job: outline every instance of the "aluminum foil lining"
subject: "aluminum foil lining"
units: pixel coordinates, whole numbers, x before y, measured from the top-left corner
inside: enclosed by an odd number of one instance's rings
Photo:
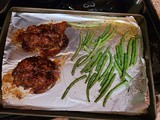
[[[148,96],[148,81],[146,75],[146,70],[145,61],[143,58],[143,44],[139,45],[139,55],[137,64],[133,67],[127,71],[134,79],[129,83],[129,87],[123,87],[117,91],[113,94],[111,96],[105,107],[102,106],[103,98],[97,103],[94,102],[95,98],[99,95],[98,91],[100,87],[98,83],[92,88],[90,92],[90,96],[91,102],[87,102],[86,93],[86,85],[83,80],[79,82],[73,86],[64,100],[61,99],[62,94],[69,84],[77,77],[81,76],[79,71],[83,68],[78,68],[74,76],[71,75],[71,70],[73,66],[74,62],[70,61],[71,57],[77,48],[79,40],[79,33],[81,30],[84,34],[89,29],[69,27],[65,32],[65,33],[69,39],[69,44],[67,48],[56,56],[65,55],[70,56],[66,60],[61,73],[61,78],[56,84],[56,85],[46,92],[42,94],[28,94],[21,100],[14,98],[11,94],[7,96],[3,96],[3,106],[5,107],[23,109],[48,110],[57,111],[57,110],[70,111],[80,111],[101,112],[112,111],[141,113],[145,111],[149,104],[147,101]],[[3,61],[2,72],[2,76],[12,69],[16,66],[18,62],[27,57],[35,55],[36,54],[25,53],[21,48],[16,46],[12,41],[12,36],[14,31],[18,29],[25,28],[31,25],[45,24],[49,22],[59,22],[63,21],[72,22],[85,22],[102,23],[101,27],[93,28],[93,30],[97,32],[97,36],[99,36],[105,28],[105,24],[109,24],[115,22],[120,23],[117,25],[122,25],[119,29],[120,32],[124,31],[123,26],[134,26],[135,30],[134,33],[141,35],[141,30],[133,16],[119,17],[93,16],[89,15],[80,15],[53,13],[19,13],[13,12],[12,15],[6,40],[5,48],[4,52]],[[112,46],[111,49],[112,54],[116,53],[115,52],[115,44],[119,42],[121,35],[117,33],[113,39],[109,41],[106,47],[110,45]],[[111,88],[113,88],[116,84],[120,82],[120,78],[117,76]],[[86,53],[83,50],[80,54],[81,55]],[[117,71],[114,73],[118,74]],[[21,88],[23,92],[23,88]]]

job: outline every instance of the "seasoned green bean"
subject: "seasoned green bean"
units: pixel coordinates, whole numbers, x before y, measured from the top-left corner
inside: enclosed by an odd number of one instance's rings
[[[111,28],[111,24],[109,25],[108,25],[103,33],[102,32],[101,38],[105,37],[107,35]]]
[[[125,40],[130,33],[130,31],[127,31],[122,37],[120,41],[121,41],[122,50],[122,54],[126,53],[125,52],[124,48],[126,48],[124,46]]]
[[[116,54],[118,62],[121,64],[120,58],[119,49],[118,45],[116,45]]]
[[[107,53],[108,53],[110,49],[110,45],[109,47],[107,47],[100,59],[96,67],[96,71],[99,71],[101,66],[103,63],[105,59],[106,56],[107,58]]]
[[[85,56],[81,56],[75,63],[73,67],[71,72],[72,76],[74,75],[76,68],[81,61],[87,57],[87,55],[83,55]]]
[[[89,91],[90,90],[89,87],[88,85],[86,89],[87,101],[90,102]]]
[[[119,76],[123,75],[122,74],[122,72],[117,62],[116,63],[116,60],[114,64],[116,69],[117,69]]]
[[[80,41],[78,47],[76,51],[72,57],[71,59],[72,61],[77,57],[79,53],[82,48],[87,52],[90,53],[91,51],[88,47],[88,46],[91,42],[94,36],[94,32],[90,33],[92,32],[88,31],[85,37],[84,42],[83,40],[83,36],[81,32],[80,33]]]
[[[100,81],[101,81],[100,86],[102,86],[106,82],[107,79],[106,78],[108,78],[109,75],[109,71],[106,72],[105,74],[103,72],[104,76],[102,76],[100,77]],[[111,69],[111,68],[110,68]],[[103,77],[103,78],[102,78]],[[102,80],[102,81],[101,80]]]
[[[87,72],[92,71],[97,64],[100,59],[102,55],[102,52],[101,52],[96,60],[87,71]]]
[[[105,81],[105,79],[104,78],[111,68],[113,64],[113,59],[112,55],[110,51],[108,51],[108,52],[110,59],[110,63],[109,64],[103,73],[100,78],[100,81],[103,80],[100,84],[101,86]]]
[[[86,75],[84,75],[80,76],[79,78],[77,78],[72,82],[71,83],[66,89],[61,98],[62,99],[66,98],[65,97],[68,93],[71,88],[72,86],[73,88],[73,84],[74,85],[81,80],[87,77]]]
[[[97,73],[97,75],[95,79],[91,85],[90,84],[90,88],[93,87],[96,82],[99,81],[100,76],[102,71],[103,70],[106,63],[108,59],[108,57],[106,56],[104,61],[103,64],[102,64],[100,69]]]
[[[117,62],[116,63],[116,60],[114,64],[118,72],[120,77],[122,76],[122,70]],[[133,80],[133,78],[127,73],[126,72],[126,76],[129,80]]]
[[[97,74],[95,73],[89,78],[86,90],[86,93],[88,102],[90,102],[89,93],[91,82],[94,81],[95,78]]]
[[[134,37],[132,44],[132,50],[131,57],[130,66],[133,65],[134,58],[135,50],[136,52],[136,48],[135,44],[136,46],[135,42],[135,38]]]
[[[102,65],[104,60],[106,56],[102,55],[99,61],[98,62],[95,70],[98,72],[100,70],[101,66]]]
[[[92,51],[85,45],[84,44],[83,49],[88,53],[90,53]]]
[[[127,88],[128,86],[128,81],[124,80],[126,81],[123,81],[110,90],[105,97],[103,103],[103,107],[105,107],[105,105],[109,98],[112,94],[114,92],[121,87],[125,85]]]
[[[104,68],[108,60],[108,56],[104,55],[104,60],[101,66],[99,71],[98,72],[98,78],[97,76],[98,81],[101,81],[101,78],[102,74],[101,76],[103,69],[104,71]]]
[[[80,39],[78,47],[76,51],[72,57],[71,60],[72,61],[77,57],[79,53],[82,48],[83,44],[83,37],[81,31],[80,34]]]
[[[85,64],[95,53],[99,47],[100,44],[102,39],[100,39],[97,44],[93,50],[88,56],[88,57],[79,64],[79,67]]]
[[[91,78],[92,76],[94,77],[90,79],[89,82],[89,88],[90,90],[91,86],[95,80],[98,74],[96,74],[98,73],[92,74]]]
[[[123,62],[124,64],[124,60],[125,46],[124,45],[126,37],[129,35],[130,31],[126,32],[121,38],[120,43],[119,45],[116,45],[116,53],[117,57],[116,61],[121,65],[119,66],[123,68],[124,67]]]
[[[100,46],[104,46],[107,42],[109,40],[113,37],[116,31],[116,29],[113,29],[113,30],[110,34],[103,38],[101,44],[100,42]]]
[[[108,77],[106,78],[106,82],[102,85],[100,91],[99,89],[100,94],[106,87],[106,85],[107,87],[113,75],[115,68],[114,66],[113,66],[110,71]]]
[[[93,71],[90,71],[85,81],[86,84],[89,80],[91,76],[92,72]]]
[[[122,71],[123,68],[120,64],[116,55],[114,55],[114,59],[117,64]]]
[[[111,46],[109,46],[109,48],[108,46],[104,52],[105,55],[106,53],[106,56],[109,52],[111,48]]]
[[[112,25],[108,25],[104,31],[92,44],[92,46],[95,46],[101,37],[102,40],[106,35],[107,37],[109,30],[110,32],[111,26]]]
[[[113,74],[110,80],[108,85],[106,87],[100,94],[96,99],[94,102],[98,102],[106,93],[109,89],[113,83],[116,76],[116,74]]]
[[[96,54],[98,55],[92,56],[92,57],[90,61],[84,66],[86,67],[82,67],[84,68],[80,71],[81,74],[85,72],[90,72],[86,70],[89,70],[94,62],[98,57],[100,53]]]
[[[101,58],[98,58],[102,56],[102,52],[104,48],[103,46],[97,53],[97,54],[91,57],[91,59],[80,72],[82,73],[86,72],[86,73],[90,71],[90,68],[92,70],[95,65],[96,67],[96,64],[99,60]],[[96,62],[96,63],[95,64],[95,62]]]
[[[128,31],[122,36],[121,41],[121,43],[124,43],[126,38],[130,33],[130,31]]]
[[[136,36],[135,43],[135,51],[133,61],[133,65],[135,65],[137,61],[138,57],[138,51],[139,47],[138,49],[138,44],[140,40],[140,37],[138,36]]]
[[[125,79],[127,69],[128,61],[127,57],[127,53],[125,53],[124,56],[124,68],[122,74],[121,80],[124,81]]]
[[[128,61],[127,68],[131,67],[130,66],[131,59],[132,51],[132,46],[133,38],[131,38],[128,43],[127,50],[127,57]]]
[[[73,27],[84,28],[90,28],[99,27],[103,25],[104,23],[104,21],[99,21],[101,22],[97,21],[99,22],[86,24],[82,23],[72,22],[67,22],[68,25]]]
[[[119,60],[121,64],[121,65],[123,69],[123,60],[124,62],[123,58],[123,54],[124,54],[122,49],[125,49],[121,47],[123,46],[120,44],[119,43],[118,48]]]
[[[90,35],[90,31],[88,31],[83,42],[83,43],[85,46],[88,40]]]
[[[92,32],[85,44],[86,45],[88,46],[92,44],[91,43],[94,37],[95,33],[96,32]]]

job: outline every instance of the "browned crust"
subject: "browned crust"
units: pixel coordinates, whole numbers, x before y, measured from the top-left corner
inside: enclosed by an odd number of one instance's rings
[[[65,49],[68,45],[69,40],[68,40],[67,36],[66,36],[64,31],[65,31],[67,27],[67,23],[64,21],[62,21],[62,22],[54,24],[53,23],[43,24],[37,26],[35,25],[29,26],[25,29],[19,29],[14,32],[13,33],[12,39],[13,43],[19,44],[25,52],[36,52],[40,53],[40,55],[45,57],[54,56],[60,52],[61,50]]]
[[[19,38],[21,34],[23,34],[25,30],[23,29],[20,29],[16,30],[14,33],[13,31],[12,41],[17,44],[22,44],[22,39],[17,39]]]
[[[29,94],[30,91],[26,91],[25,93],[17,87],[16,86],[13,82],[14,78],[12,76],[12,71],[10,71],[4,75],[2,81],[2,95],[3,99],[6,99],[10,97],[11,96],[14,98],[22,99],[23,98],[28,94]]]
[[[25,90],[30,88],[32,93],[36,94],[43,93],[48,90],[55,85],[56,81],[60,78],[60,71],[58,63],[57,64],[54,60],[53,62],[50,60],[49,59],[38,56],[32,56],[34,57],[29,57],[24,59],[20,62],[18,64],[13,70],[12,73],[12,77],[14,78],[13,82],[17,87],[22,86],[23,86]]]
[[[35,91],[34,90],[33,88],[32,90],[32,86],[27,88],[26,88],[24,84],[21,84],[17,85],[13,76],[13,72],[16,67],[12,70],[11,70],[7,73],[4,75],[3,74],[2,85],[2,89],[3,99],[13,98],[22,99],[27,95],[30,94],[38,94],[43,93],[47,91],[53,87],[60,78],[60,73],[62,65],[63,65],[66,58],[67,57],[62,57],[58,58],[55,58],[53,61],[53,62],[56,66],[56,68],[53,68],[53,70],[55,69],[56,72],[54,72],[55,80],[54,84],[51,84],[45,87],[46,88],[41,90]],[[47,60],[49,59],[46,58],[42,58]],[[42,89],[43,87],[45,83],[43,84],[42,85]],[[49,60],[50,62],[52,61],[50,60]]]

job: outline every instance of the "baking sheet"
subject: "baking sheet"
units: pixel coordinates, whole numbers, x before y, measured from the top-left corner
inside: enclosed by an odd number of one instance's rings
[[[128,71],[134,78],[133,82],[130,82],[130,89],[123,88],[112,96],[110,100],[107,102],[106,107],[102,107],[102,99],[100,102],[96,103],[93,102],[97,95],[98,95],[99,85],[97,84],[91,90],[91,100],[92,102],[88,103],[86,98],[85,91],[85,86],[84,81],[81,81],[72,88],[69,93],[64,100],[60,99],[64,91],[69,84],[76,78],[81,75],[77,71],[74,76],[71,76],[71,70],[73,66],[74,62],[72,62],[68,59],[63,67],[61,76],[61,80],[51,89],[43,94],[35,95],[28,95],[22,100],[18,100],[10,97],[4,100],[4,107],[13,107],[27,109],[53,110],[57,110],[80,111],[93,111],[97,112],[114,111],[140,112],[144,112],[143,110],[148,107],[148,102],[146,102],[146,94],[148,89],[147,84],[146,71],[144,58],[143,60],[142,55],[142,48],[141,50],[139,59],[137,64],[132,70]],[[105,22],[116,21],[127,24],[130,23],[138,29],[138,33],[141,34],[141,31],[133,17],[119,18],[114,17],[92,16],[79,15],[59,14],[55,13],[53,14],[31,13],[17,13],[13,12],[11,21],[7,37],[4,54],[2,72],[2,76],[17,65],[17,63],[28,56],[33,56],[33,55],[26,53],[12,43],[12,33],[17,29],[21,28],[25,28],[30,25],[40,24],[45,22],[49,22],[53,20],[57,22],[64,20],[69,22],[94,21],[94,22],[99,21]],[[79,38],[78,39],[79,30],[73,28],[69,28],[65,31],[70,41],[69,45],[66,50],[61,53],[62,54],[72,55],[77,47]],[[120,36],[121,35],[117,35],[109,44],[113,46],[119,40]],[[99,34],[103,31],[103,28],[96,29]],[[116,78],[114,85],[119,82],[119,78]],[[114,46],[110,52],[114,53]],[[85,54],[82,51],[81,54]]]

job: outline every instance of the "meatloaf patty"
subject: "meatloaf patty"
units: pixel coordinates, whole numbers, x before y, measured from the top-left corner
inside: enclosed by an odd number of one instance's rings
[[[17,30],[13,36],[13,40],[21,44],[23,50],[27,52],[32,52],[37,51],[41,53],[41,55],[46,56],[54,56],[58,53],[63,49],[67,47],[69,39],[68,41],[68,39],[64,32],[66,32],[65,31],[67,27],[67,24],[64,20],[63,22],[55,24],[51,23],[47,24],[42,24],[38,26],[35,25],[29,26],[28,27],[26,30],[22,29]]]
[[[13,82],[17,87],[22,86],[25,88],[23,89],[31,89],[31,92],[36,94],[43,93],[52,87],[53,87],[56,82],[59,78],[60,74],[59,66],[57,63],[46,58],[43,58],[39,56],[34,56],[32,57],[26,58],[22,60],[22,61],[18,63],[17,67],[14,68],[12,74],[13,78],[14,78]]]

